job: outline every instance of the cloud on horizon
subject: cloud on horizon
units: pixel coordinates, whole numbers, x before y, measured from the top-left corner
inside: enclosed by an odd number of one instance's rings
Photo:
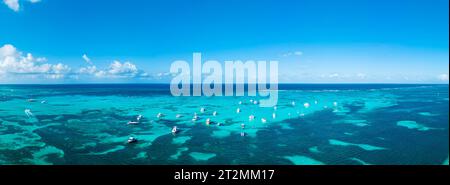
[[[136,78],[143,79],[149,77],[148,73],[144,72],[144,71],[137,68],[136,65],[130,62],[126,62],[122,63],[121,62],[116,60],[111,63],[107,69],[100,70],[99,71],[97,67],[93,65],[85,67],[79,69],[78,74],[84,75],[88,75],[99,78],[115,78],[113,79],[122,78],[127,78],[132,79]]]
[[[30,53],[25,54],[10,44],[6,44],[0,48],[0,82],[16,81],[41,80],[39,81],[47,80],[51,82],[51,80],[74,80],[78,81],[98,79],[104,80],[115,79],[126,79],[130,80],[135,79],[150,79],[152,76],[140,69],[134,64],[128,61],[123,63],[119,61],[115,60],[105,69],[100,69],[96,66],[92,65],[92,61],[85,54],[81,57],[90,65],[86,67],[82,67],[78,69],[73,69],[67,65],[60,63],[54,64],[48,63],[45,57],[36,58]]]
[[[27,76],[33,78],[44,78],[57,79],[62,78],[71,71],[71,68],[61,63],[55,64],[50,64],[46,62],[46,58],[36,58],[30,53],[24,54],[16,49],[12,44],[6,44],[0,48],[0,76],[3,78],[11,77],[15,78],[21,76]]]

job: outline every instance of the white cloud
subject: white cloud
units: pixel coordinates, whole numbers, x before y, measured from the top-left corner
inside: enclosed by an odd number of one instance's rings
[[[3,0],[4,4],[5,4],[11,9],[16,12],[18,12],[20,8],[20,5],[18,0]]]
[[[78,73],[83,74],[94,74],[98,71],[97,70],[96,66],[87,66],[89,67],[81,68],[78,70]]]
[[[9,7],[11,9],[16,12],[18,12],[20,9],[20,4],[19,0],[3,0],[3,3]],[[29,3],[34,4],[41,2],[41,0],[27,0]]]
[[[442,74],[438,76],[438,79],[442,81],[449,81],[449,75],[447,74]]]
[[[81,67],[78,71],[79,74],[90,75],[100,78],[145,78],[149,76],[149,75],[141,70],[138,69],[136,65],[130,62],[126,62],[122,63],[119,61],[115,61],[110,64],[108,68],[103,70],[98,70],[96,66],[90,66],[82,68]]]
[[[43,57],[40,57],[36,59],[36,62],[47,62],[47,58]]]
[[[150,79],[155,78],[156,74],[149,74],[140,69],[134,64],[128,61],[127,62],[113,61],[108,67],[101,69],[94,65],[91,65],[76,69],[72,69],[67,65],[60,63],[55,64],[47,63],[47,59],[44,57],[35,57],[30,53],[23,53],[10,44],[0,47],[0,81],[5,82],[11,81],[23,83],[34,82],[48,82],[44,79],[79,80],[84,81],[95,80],[96,78],[104,80],[121,79],[125,80]],[[83,59],[90,62],[90,59],[85,55],[83,55]]]
[[[295,51],[294,54],[295,55],[299,56],[303,55],[303,52],[299,51]]]
[[[332,78],[336,78],[340,76],[338,73],[334,73],[332,74],[331,74],[327,77]]]
[[[284,57],[295,56],[299,56],[303,55],[303,52],[301,51],[295,51],[293,52],[289,52],[282,55]]]
[[[108,71],[110,74],[119,75],[125,74],[128,75],[132,75],[132,76],[138,73],[138,71],[137,67],[133,64],[129,62],[126,62],[122,64],[120,61],[114,61],[110,66]]]
[[[91,65],[93,65],[93,63],[92,63],[90,58],[89,58],[85,53],[82,57],[84,61]]]
[[[30,76],[38,78],[43,77],[55,79],[56,78],[63,78],[66,74],[70,73],[71,69],[66,65],[59,63],[55,65],[47,63],[45,58],[39,58],[35,59],[31,53],[24,54],[16,49],[13,45],[7,44],[0,48],[0,74],[11,76]]]

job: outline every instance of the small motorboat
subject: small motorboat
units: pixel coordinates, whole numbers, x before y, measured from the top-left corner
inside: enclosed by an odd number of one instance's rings
[[[174,134],[175,134],[179,131],[177,127],[178,126],[174,126],[171,132]]]
[[[157,116],[158,119],[162,118],[163,116],[164,118],[164,114],[160,113],[158,113]]]
[[[242,101],[239,101],[238,104],[241,105],[242,103]]]
[[[183,116],[181,114],[177,114],[176,117],[177,118],[181,118]]]
[[[202,107],[200,110],[201,113],[203,113],[207,110],[206,109]]]
[[[199,117],[195,112],[194,114],[194,118],[193,116],[192,121],[196,121],[200,118]]]
[[[25,109],[24,112],[28,117],[29,118],[30,118],[34,116],[30,109]]]
[[[240,113],[241,111],[241,109],[239,108],[237,108],[236,113]]]
[[[211,121],[210,118],[207,118],[206,120],[206,124],[209,125],[210,125]]]
[[[143,116],[142,115],[137,115],[139,116],[135,119],[139,122],[142,118]]]
[[[249,117],[249,121],[253,121],[255,118],[255,116],[254,115],[250,115]]]
[[[304,107],[307,108],[311,107],[310,106],[310,104],[308,103],[304,103]]]
[[[136,121],[135,121],[130,121],[126,124],[131,125],[136,125],[140,123]]]
[[[245,128],[245,124],[241,124],[241,127],[242,129]]]
[[[217,111],[214,111],[213,114],[213,116],[216,116],[217,115]]]
[[[267,121],[265,118],[261,118],[261,122],[264,123],[268,122]]]
[[[276,119],[276,113],[273,113],[272,116],[273,119]]]
[[[129,137],[129,140],[128,138],[127,143],[129,143],[129,144],[138,142],[138,140],[134,137]]]

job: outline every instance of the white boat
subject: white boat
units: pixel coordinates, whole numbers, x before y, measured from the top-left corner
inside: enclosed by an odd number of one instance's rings
[[[135,125],[140,123],[135,121],[134,121],[130,121],[126,124],[131,125]]]
[[[211,122],[210,118],[207,118],[206,120],[206,124],[209,125]]]
[[[217,115],[217,111],[214,111],[213,114],[213,116],[216,116]]]
[[[249,121],[253,121],[255,118],[255,116],[254,115],[250,115],[249,117]]]
[[[163,115],[165,114],[159,113],[157,114],[157,118],[161,118],[165,116]]]
[[[310,106],[310,104],[308,103],[304,103],[304,107],[307,108],[311,107]]]
[[[177,126],[174,126],[171,132],[174,134],[178,132]]]
[[[193,116],[192,121],[197,121],[199,119],[199,115],[198,117],[197,113],[194,113],[194,118]]]
[[[29,118],[34,116],[31,111],[30,109],[25,109],[24,111],[25,113]]]
[[[137,139],[133,137],[128,137],[130,138],[126,141],[129,143],[134,143],[138,141]]]
[[[240,113],[241,111],[241,109],[239,108],[237,108],[236,113]]]
[[[268,122],[267,121],[265,118],[261,118],[261,122],[264,123]]]

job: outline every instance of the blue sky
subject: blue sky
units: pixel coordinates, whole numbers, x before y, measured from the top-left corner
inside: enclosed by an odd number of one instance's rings
[[[276,60],[280,61],[279,76],[281,82],[322,83],[448,83],[449,39],[448,0],[351,0],[300,0],[296,1],[254,0],[241,1],[237,0],[126,0],[2,0],[0,7],[0,18],[2,26],[0,30],[0,83],[78,83],[101,82],[165,82],[169,80],[167,73],[172,62],[179,59],[191,61],[193,52],[202,52],[204,60],[211,59],[222,60],[233,59]]]

